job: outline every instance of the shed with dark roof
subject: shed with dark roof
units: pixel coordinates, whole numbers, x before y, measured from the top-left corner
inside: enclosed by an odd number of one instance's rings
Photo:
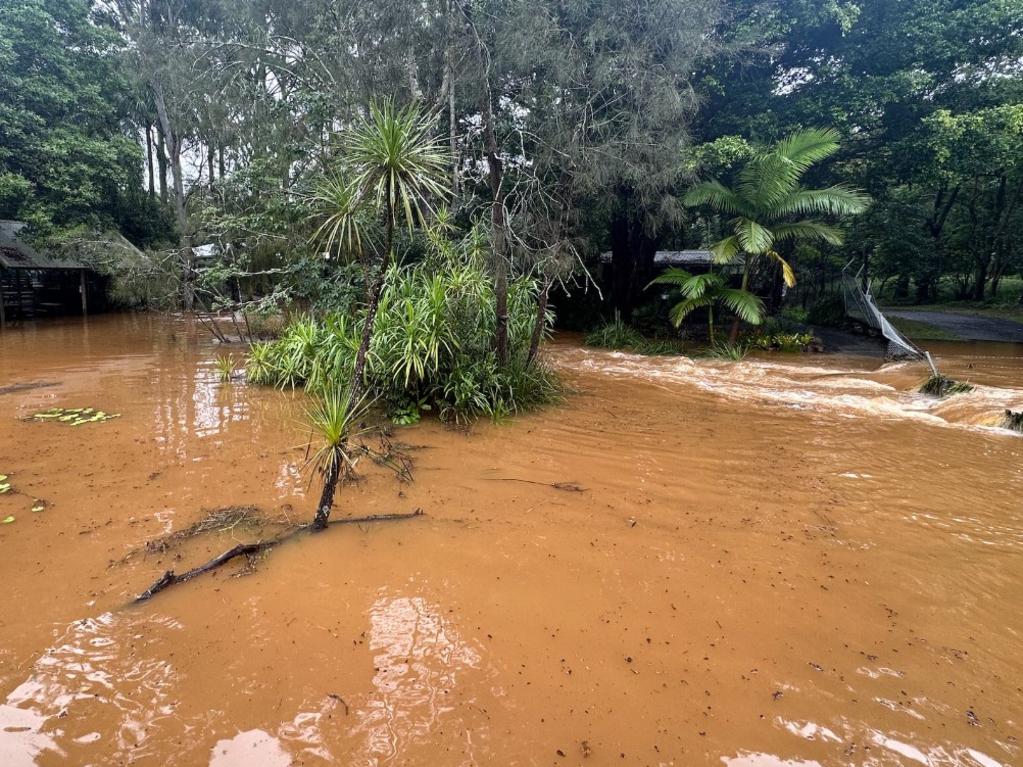
[[[26,225],[22,222],[0,219],[0,327],[4,327],[10,321],[73,313],[87,314],[91,296],[103,297],[102,280],[88,265],[76,261],[60,259],[38,250],[20,236]]]

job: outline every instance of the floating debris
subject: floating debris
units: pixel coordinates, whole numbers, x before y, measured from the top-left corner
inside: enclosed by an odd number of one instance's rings
[[[34,414],[31,418],[41,421],[55,421],[74,426],[105,421],[120,417],[120,413],[110,413],[90,407],[82,408],[63,408],[56,407]]]
[[[12,488],[11,484],[7,480],[7,475],[0,475],[0,494],[6,494],[11,492]]]
[[[1023,433],[1023,411],[1016,412],[1006,409],[1002,427]],[[0,482],[5,478],[0,474]]]
[[[964,382],[956,381],[940,374],[936,374],[929,377],[927,381],[921,387],[920,392],[926,394],[938,397],[944,397],[957,394],[972,392],[974,388],[971,384]]]
[[[35,499],[31,508],[31,512],[43,512],[46,508],[46,501],[39,499]]]
[[[12,515],[8,516],[2,520],[0,520],[0,524],[10,524],[14,522],[16,518]]]

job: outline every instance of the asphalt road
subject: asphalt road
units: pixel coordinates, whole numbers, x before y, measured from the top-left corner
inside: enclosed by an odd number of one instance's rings
[[[955,335],[964,340],[991,341],[1023,343],[1023,324],[1012,320],[948,312],[902,310],[896,309],[881,309],[888,316],[920,321]]]

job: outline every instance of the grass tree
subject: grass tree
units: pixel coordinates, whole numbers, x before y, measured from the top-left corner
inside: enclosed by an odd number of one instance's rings
[[[751,324],[758,325],[763,321],[764,307],[760,299],[746,289],[730,288],[721,275],[713,273],[694,275],[680,268],[670,268],[652,281],[650,285],[667,285],[680,289],[683,298],[670,309],[670,319],[677,328],[690,314],[698,309],[706,308],[708,312],[708,329],[710,344],[715,345],[714,310],[716,305],[721,304],[731,311],[737,318]]]
[[[356,356],[350,393],[352,403],[360,400],[365,390],[365,367],[382,290],[389,266],[394,260],[395,230],[403,224],[410,232],[435,214],[434,204],[447,196],[451,162],[447,148],[434,134],[434,122],[415,105],[397,108],[391,100],[371,106],[367,117],[354,126],[347,134],[344,149],[344,167],[324,176],[314,190],[313,201],[324,217],[315,235],[328,251],[344,251],[361,255],[377,252],[377,272],[368,289],[361,341]],[[365,221],[375,216],[381,224],[382,243],[368,242]]]
[[[797,281],[794,269],[777,249],[784,242],[821,242],[838,245],[842,243],[842,231],[823,219],[862,213],[867,207],[870,199],[862,192],[844,185],[836,185],[821,189],[809,189],[802,186],[802,179],[811,166],[833,155],[839,148],[838,133],[832,129],[808,129],[793,133],[770,148],[757,152],[738,173],[737,183],[729,188],[716,179],[699,183],[688,192],[683,202],[689,206],[707,205],[717,213],[730,217],[725,227],[732,233],[710,246],[716,261],[727,264],[741,258],[743,265],[741,290],[748,290],[752,268],[759,259],[768,259],[780,265],[786,286],[793,287]],[[740,315],[731,329],[731,343],[737,341]]]

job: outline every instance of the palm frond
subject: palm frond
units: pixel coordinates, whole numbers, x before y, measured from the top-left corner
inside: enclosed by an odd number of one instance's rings
[[[765,311],[763,303],[760,298],[749,292],[741,289],[723,288],[718,295],[720,301],[741,319],[746,322],[756,325],[762,322]]]
[[[739,251],[739,241],[737,235],[731,235],[710,246],[710,249],[714,262],[718,264],[724,264],[732,262],[735,258]]]
[[[778,224],[772,228],[776,241],[790,240],[801,241],[821,241],[834,245],[841,245],[844,239],[842,231],[836,227],[814,220],[801,221]]]
[[[813,214],[850,215],[862,213],[869,206],[870,200],[869,195],[845,185],[835,185],[824,189],[798,189],[780,202],[776,209],[777,215],[782,216],[793,214]]]
[[[747,218],[739,218],[734,221],[734,229],[738,244],[745,252],[752,254],[762,254],[769,250],[774,241],[775,237],[771,231],[757,222]]]
[[[810,128],[791,133],[776,144],[774,151],[777,155],[784,158],[802,172],[815,163],[827,158],[837,152],[840,147],[840,134],[834,128]]]
[[[691,273],[678,267],[670,267],[649,282],[646,288],[656,284],[661,285],[669,285],[681,288],[687,282],[694,277]]]
[[[796,276],[793,268],[778,252],[772,249],[767,254],[770,258],[780,264],[782,268],[784,282],[786,286],[790,288],[795,287],[796,283]]]
[[[737,193],[716,180],[701,182],[689,190],[683,200],[685,205],[691,207],[702,205],[708,205],[718,212],[730,215],[748,215],[752,212],[747,202]]]
[[[715,299],[710,296],[703,296],[699,297],[688,298],[674,305],[669,312],[669,319],[676,327],[680,326],[687,316],[697,309],[713,305]]]

